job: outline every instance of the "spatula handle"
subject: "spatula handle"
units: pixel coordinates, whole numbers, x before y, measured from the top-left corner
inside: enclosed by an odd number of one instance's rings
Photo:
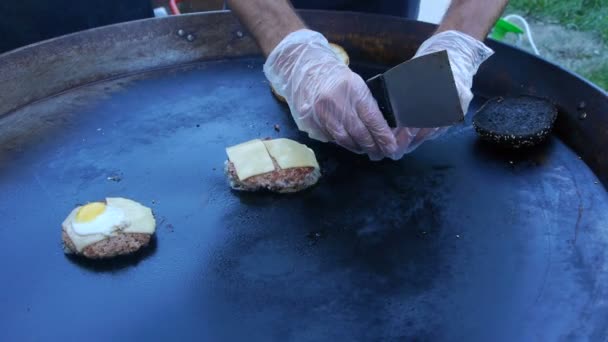
[[[366,81],[367,84],[373,96],[376,100],[378,104],[380,110],[387,122],[390,127],[397,127],[396,118],[394,114],[386,88],[384,78],[382,74],[379,74]]]

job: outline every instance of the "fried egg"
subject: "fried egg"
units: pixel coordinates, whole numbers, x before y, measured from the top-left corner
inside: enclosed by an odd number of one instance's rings
[[[125,212],[121,208],[114,206],[109,206],[104,202],[93,202],[81,207],[76,214],[72,227],[75,233],[79,235],[83,235],[100,234],[109,235],[114,231],[120,228],[125,217]]]
[[[105,201],[92,202],[74,209],[63,222],[62,227],[63,231],[69,239],[70,245],[76,248],[74,252],[79,253],[88,246],[101,241],[127,234],[154,234],[156,222],[152,213],[151,209],[144,206],[137,202],[123,198],[106,198]]]

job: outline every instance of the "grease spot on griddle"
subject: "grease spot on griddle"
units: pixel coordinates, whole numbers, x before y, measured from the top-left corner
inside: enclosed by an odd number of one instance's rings
[[[322,239],[326,237],[327,233],[325,230],[320,230],[318,231],[312,231],[310,232],[306,235],[309,240],[309,244],[311,245],[315,245],[316,244]]]
[[[116,174],[114,175],[108,176],[107,179],[108,181],[119,182],[123,179],[122,178],[120,175]]]

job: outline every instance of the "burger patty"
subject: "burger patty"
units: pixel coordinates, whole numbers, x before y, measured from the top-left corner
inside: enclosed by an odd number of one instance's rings
[[[81,252],[78,252],[75,246],[65,230],[62,230],[62,239],[64,246],[64,252],[67,254],[73,254],[82,255],[88,258],[97,259],[109,258],[121,255],[131,254],[148,245],[151,239],[151,235],[143,233],[118,233],[118,235],[108,237],[108,238],[85,247]]]
[[[547,139],[552,130],[558,114],[557,108],[551,102],[546,99],[530,96],[518,96],[516,97],[499,97],[488,100],[478,111],[473,119],[473,124],[478,135],[484,140],[508,148],[514,148],[531,147],[541,143]]]
[[[232,162],[228,161],[225,162],[225,172],[230,185],[234,190],[243,191],[257,191],[266,190],[279,193],[292,193],[300,191],[310,187],[317,183],[321,175],[320,170],[313,167],[302,167],[285,169],[281,169],[275,160],[272,157],[275,168],[274,171],[250,177],[244,180],[239,179],[235,168]]]

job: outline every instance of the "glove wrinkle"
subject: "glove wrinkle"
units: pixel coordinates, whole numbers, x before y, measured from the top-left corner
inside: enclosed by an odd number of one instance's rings
[[[293,118],[300,130],[306,132],[310,138],[326,142],[334,142],[355,153],[366,153],[372,161],[388,157],[396,160],[413,151],[424,142],[437,138],[447,131],[448,127],[424,128],[426,129],[402,127],[394,129],[389,128],[365,82],[361,77],[350,70],[333,51],[326,38],[318,32],[304,29],[292,33],[285,37],[270,54],[264,66],[264,73],[278,94],[286,98]],[[479,41],[461,32],[455,31],[446,31],[437,34],[426,40],[419,48],[414,58],[443,50],[447,51],[463,111],[465,114],[473,97],[471,90],[473,78],[481,64],[492,55],[493,51]]]

